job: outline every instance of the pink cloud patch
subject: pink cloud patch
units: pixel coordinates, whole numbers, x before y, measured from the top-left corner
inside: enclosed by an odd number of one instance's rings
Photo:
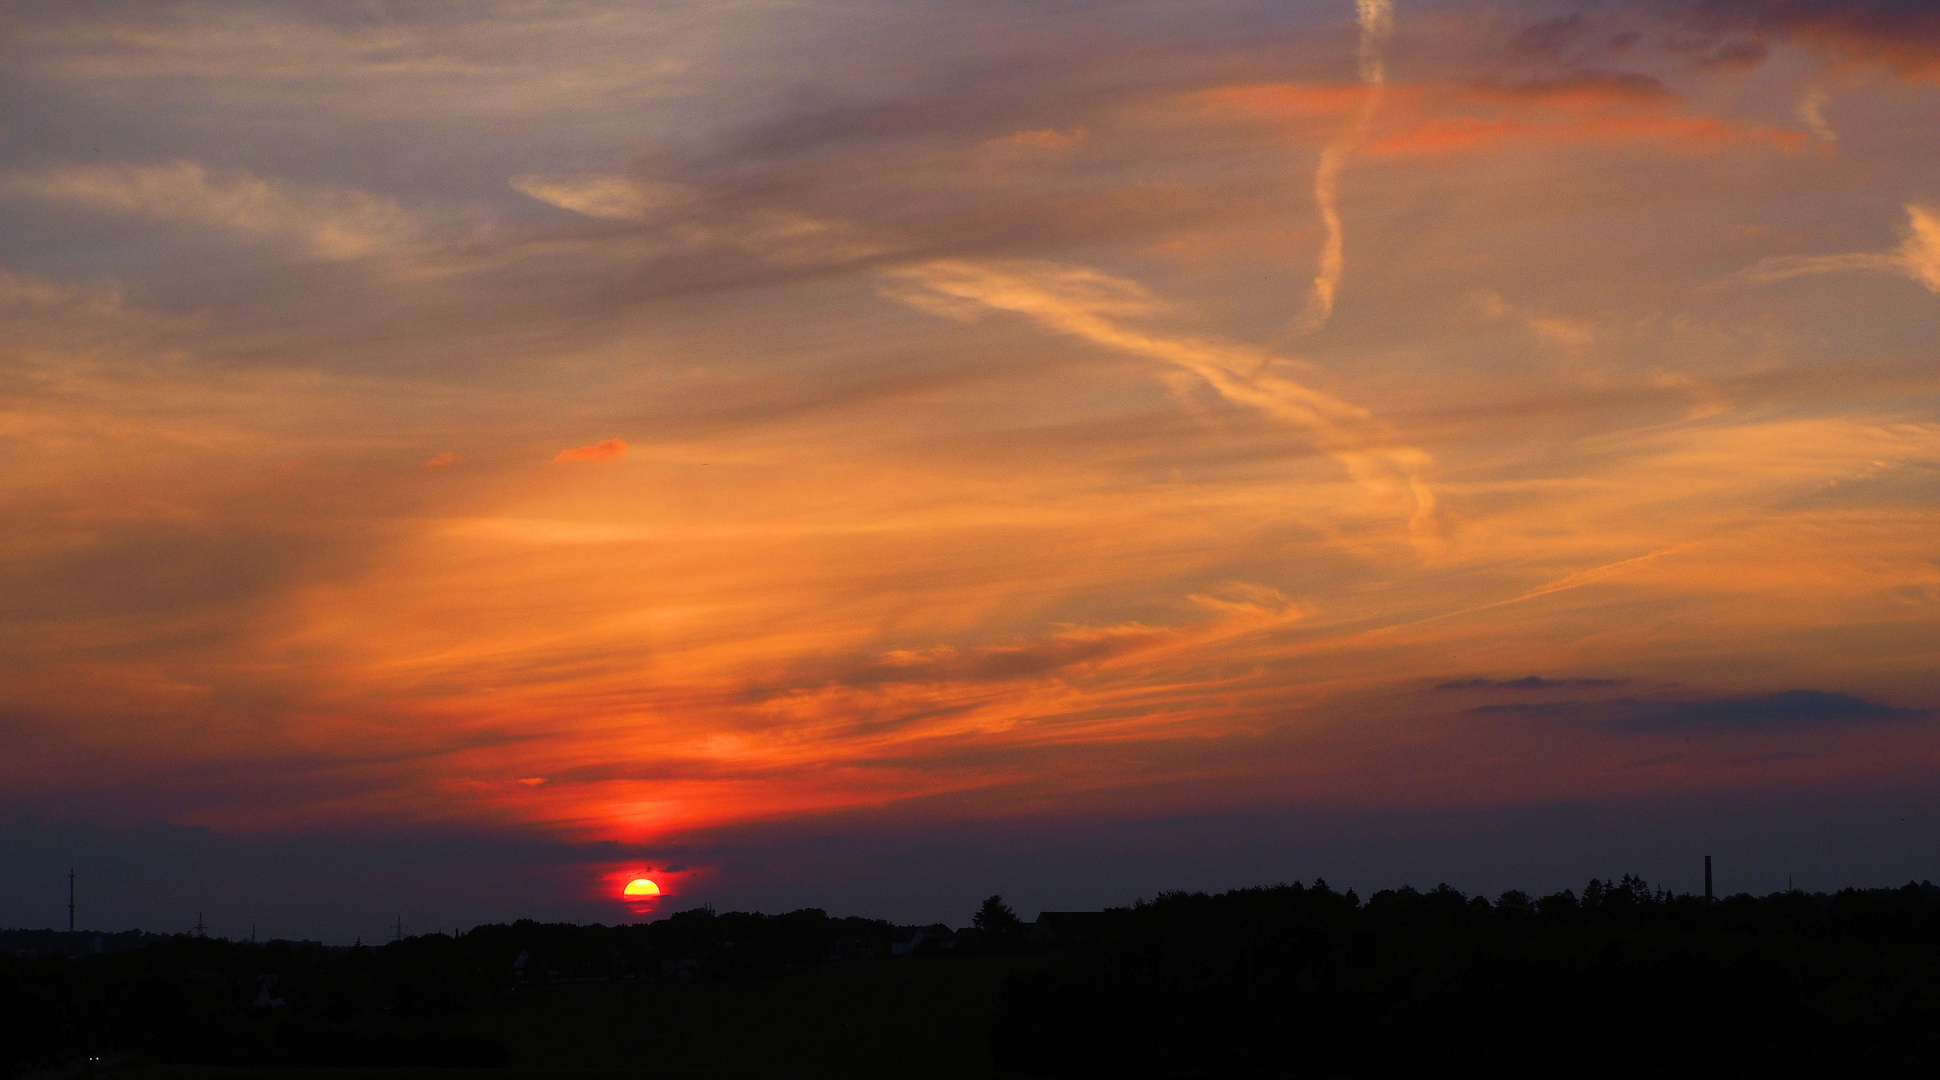
[[[602,440],[594,444],[562,451],[553,458],[554,463],[601,461],[611,460],[620,456],[626,452],[627,444],[618,438]]]
[[[445,468],[456,464],[462,460],[462,455],[452,451],[444,451],[432,457],[425,462],[424,467],[430,469]]]

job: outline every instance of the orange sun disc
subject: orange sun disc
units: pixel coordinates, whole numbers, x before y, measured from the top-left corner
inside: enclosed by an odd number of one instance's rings
[[[659,896],[661,891],[655,882],[645,878],[638,878],[629,882],[624,889],[624,896],[631,898],[642,898]]]

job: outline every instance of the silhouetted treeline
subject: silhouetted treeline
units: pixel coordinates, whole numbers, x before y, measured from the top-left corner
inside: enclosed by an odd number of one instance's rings
[[[518,923],[476,927],[457,937],[435,934],[351,949],[276,940],[262,945],[188,936],[154,938],[140,949],[95,955],[0,955],[0,1077],[28,1065],[75,1061],[88,1056],[132,1052],[148,1060],[213,1065],[476,1066],[502,1063],[505,1049],[489,1037],[455,1030],[446,1020],[467,1015],[504,994],[542,991],[549,983],[595,979],[749,980],[829,962],[887,955],[899,929],[884,921],[833,917],[814,909],[773,916],[699,909],[654,922],[621,926]]]
[[[897,1075],[930,1075],[944,1061],[954,1076],[990,1076],[991,1063],[1036,1076],[1750,1076],[1924,1074],[1940,1056],[1940,890],[1930,886],[1702,901],[1627,879],[1536,899],[1512,891],[1492,902],[1448,889],[1383,891],[1365,901],[1317,882],[1212,895],[1178,893],[1113,911],[1048,913],[1033,927],[992,896],[964,929],[909,927],[806,910],[777,916],[697,910],[630,927],[517,922],[353,948],[171,936],[124,952],[0,956],[0,1076],[98,1055],[194,1066],[547,1066],[569,1059],[589,1067],[671,1060],[698,1074],[730,1055],[749,1076],[779,1069],[840,1074],[864,1058]]]
[[[72,932],[47,929],[0,929],[0,952],[18,955],[54,955],[83,956],[125,951],[166,940],[168,936],[136,930],[113,932]]]
[[[1493,903],[1449,889],[1383,891],[1366,901],[1316,885],[1247,889],[1216,895],[1176,893],[1105,914],[1092,937],[1052,967],[1018,975],[1006,987],[993,1029],[998,1064],[1026,1073],[1054,1077],[1179,1076],[1820,1076],[1921,1075],[1940,1063],[1940,889],[1927,885],[1823,895],[1735,896],[1716,903],[1657,891],[1628,877],[1538,899],[1511,891]]]

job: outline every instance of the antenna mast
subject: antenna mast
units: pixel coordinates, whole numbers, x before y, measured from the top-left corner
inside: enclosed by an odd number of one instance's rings
[[[69,876],[70,895],[68,905],[68,929],[70,933],[75,932],[75,872],[71,867]]]

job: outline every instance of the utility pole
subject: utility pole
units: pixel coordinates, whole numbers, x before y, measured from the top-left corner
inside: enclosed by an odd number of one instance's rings
[[[68,905],[68,929],[71,934],[75,931],[75,871],[71,867],[69,877],[70,894]]]

